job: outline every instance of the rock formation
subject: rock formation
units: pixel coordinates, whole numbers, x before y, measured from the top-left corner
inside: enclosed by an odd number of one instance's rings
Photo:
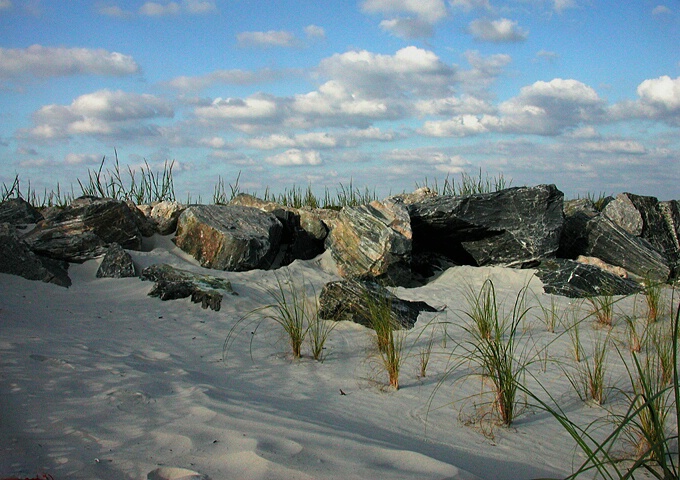
[[[136,276],[135,266],[129,253],[124,250],[119,244],[114,243],[109,246],[105,255],[96,273],[96,277],[101,278],[127,278]]]

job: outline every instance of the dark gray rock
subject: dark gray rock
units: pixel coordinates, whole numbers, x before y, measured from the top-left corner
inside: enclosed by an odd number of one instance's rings
[[[665,282],[670,278],[671,270],[667,257],[657,251],[648,241],[643,238],[632,235],[621,227],[612,222],[609,218],[603,215],[599,215],[588,221],[584,231],[586,235],[586,248],[582,254],[599,258],[609,264],[622,267],[631,273],[641,278],[649,277],[651,280]]]
[[[36,223],[43,219],[43,215],[33,206],[22,198],[13,198],[0,203],[0,223],[9,223],[13,225],[23,225]]]
[[[575,259],[586,252],[588,243],[588,237],[586,227],[589,221],[600,214],[591,200],[587,198],[580,198],[580,199],[565,201],[563,209],[564,213],[564,225],[560,239],[560,245],[556,255],[558,258]]]
[[[27,234],[23,238],[34,252],[52,258],[76,262],[82,262],[105,254],[107,246],[112,243],[117,243],[126,249],[141,250],[142,234],[138,226],[137,218],[125,202],[117,200],[91,197],[80,197],[64,208],[53,212]]]
[[[625,230],[634,235],[644,239],[657,251],[666,257],[671,263],[680,259],[680,249],[676,246],[674,227],[669,224],[658,199],[650,196],[642,196],[629,193],[621,193],[605,207],[602,213]]]
[[[620,277],[596,266],[577,262],[572,260],[555,258],[541,261],[536,274],[544,284],[544,291],[549,294],[559,295],[574,298],[584,298],[601,295],[628,295],[640,292],[642,287],[634,281]]]
[[[139,208],[134,202],[130,201],[125,201],[133,215],[134,220],[139,230],[143,237],[150,237],[156,233],[157,231],[156,223],[146,216],[142,209]]]
[[[327,245],[337,265],[340,275],[346,278],[378,279],[392,285],[406,285],[411,279],[412,232],[407,208],[402,203],[382,202],[374,201],[367,205],[343,208],[328,237]]]
[[[444,254],[457,263],[481,266],[486,265],[526,266],[553,255],[558,250],[563,224],[563,194],[553,185],[540,185],[535,187],[515,187],[493,193],[462,196],[441,196],[427,199],[408,205],[413,233],[413,250],[418,253],[428,251]]]
[[[382,302],[387,300],[393,311],[396,319],[403,328],[411,329],[415,324],[421,311],[436,312],[435,308],[424,302],[403,300],[397,297],[384,287],[374,282],[352,279],[332,282],[325,285],[320,293],[318,314],[320,318],[336,321],[351,321],[372,328],[369,312],[369,301]]]
[[[175,268],[166,264],[150,265],[141,272],[140,277],[143,280],[156,282],[148,295],[158,297],[162,300],[170,300],[191,297],[191,302],[200,303],[203,309],[209,308],[219,312],[224,293],[236,295],[229,281],[218,277],[198,274]]]
[[[277,266],[287,265],[298,259],[307,260],[314,258],[325,251],[324,242],[328,234],[329,230],[321,217],[325,214],[317,209],[299,209],[263,200],[248,194],[239,194],[233,198],[229,204],[256,208],[262,211],[273,214],[281,223],[283,227],[280,243],[278,262],[275,262]]]
[[[114,243],[109,246],[105,255],[96,273],[96,277],[101,278],[127,278],[136,276],[135,267],[132,258],[129,253],[124,250],[119,244]]]
[[[0,272],[19,276],[31,280],[38,280],[66,287],[72,284],[67,272],[68,263],[38,256],[29,249],[28,245],[19,238],[13,225],[6,223],[0,223]]]
[[[179,217],[176,236],[173,240],[177,246],[197,259],[202,266],[219,270],[242,271],[257,269],[268,269],[273,265],[279,250],[280,240],[283,228],[281,224],[273,214],[263,212],[255,208],[229,205],[195,205],[187,208]]]

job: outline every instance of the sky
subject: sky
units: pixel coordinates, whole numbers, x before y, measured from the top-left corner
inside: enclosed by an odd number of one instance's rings
[[[655,196],[662,200],[680,199],[680,0],[599,1],[595,0],[226,0],[92,1],[70,0],[0,0],[0,183],[9,186],[18,175],[23,189],[71,191],[106,159],[105,168],[113,168],[116,154],[122,171],[148,165],[157,172],[171,161],[177,198],[209,201],[220,180],[256,194],[311,187],[318,194],[350,185],[384,196],[469,175],[501,176],[513,186],[553,183],[569,197],[627,192]]]

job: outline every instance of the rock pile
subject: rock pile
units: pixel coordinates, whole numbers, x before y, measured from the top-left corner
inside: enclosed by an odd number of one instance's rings
[[[39,211],[19,198],[0,203],[0,271],[68,286],[67,262],[81,262],[106,255],[97,275],[119,277],[136,275],[135,267],[126,250],[140,250],[143,236],[176,233],[173,242],[208,268],[233,271],[277,268],[299,259],[311,259],[328,249],[341,275],[349,281],[376,282],[383,285],[412,286],[450,265],[499,266],[536,269],[548,292],[577,297],[607,294],[628,294],[639,290],[641,281],[669,282],[680,274],[680,202],[623,193],[596,206],[589,198],[566,201],[554,184],[529,187],[514,187],[491,193],[460,196],[440,195],[423,190],[337,211],[289,207],[240,194],[228,205],[182,205],[174,201],[139,207],[117,200],[81,196],[64,208]],[[213,309],[220,306],[212,292],[196,287],[196,281],[185,278],[171,282],[155,279],[155,292],[163,298],[187,293]],[[346,293],[351,283],[333,288]],[[151,278],[149,271],[141,276]]]

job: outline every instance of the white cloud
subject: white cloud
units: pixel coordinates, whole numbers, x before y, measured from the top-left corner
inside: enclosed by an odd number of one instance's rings
[[[652,15],[657,16],[671,14],[672,12],[667,6],[663,5],[657,5],[652,11]]]
[[[217,98],[208,106],[195,108],[195,113],[197,117],[207,119],[215,119],[234,120],[241,121],[267,119],[274,117],[277,113],[277,102],[273,97],[262,95],[256,95],[245,99],[233,98]]]
[[[597,141],[585,142],[580,145],[580,149],[589,153],[624,154],[631,155],[639,155],[644,154],[648,151],[641,143],[633,140],[607,140],[605,141]]]
[[[433,115],[456,116],[467,114],[494,113],[495,109],[488,101],[471,96],[465,95],[461,97],[448,97],[422,100],[415,103],[415,107],[417,112],[422,115]]]
[[[191,14],[204,14],[216,11],[218,11],[214,0],[183,0],[183,7]]]
[[[499,107],[502,116],[500,126],[504,131],[523,133],[531,133],[545,135],[556,135],[570,128],[578,128],[583,122],[598,121],[604,116],[604,102],[592,88],[576,80],[556,78],[549,82],[539,81],[529,86],[523,87],[518,96],[503,103]]]
[[[463,137],[485,133],[489,131],[486,124],[493,123],[497,123],[496,117],[469,115],[460,115],[451,119],[442,121],[427,121],[419,131],[423,135],[435,137]]]
[[[134,74],[140,70],[138,65],[131,56],[99,49],[94,50],[82,48],[48,47],[37,45],[33,45],[23,49],[10,49],[0,48],[0,77],[9,78],[25,75],[31,75],[39,77],[48,77],[84,74],[107,75],[117,76]]]
[[[362,5],[362,9],[366,12],[371,13],[379,13],[387,15],[398,14],[409,14],[414,15],[418,18],[429,23],[434,23],[439,21],[446,17],[448,13],[445,4],[443,0],[365,0]]]
[[[556,52],[544,50],[541,50],[536,53],[536,60],[538,60],[548,62],[553,62],[559,59],[559,54],[556,53]]]
[[[362,11],[369,13],[377,13],[386,16],[391,16],[380,23],[382,29],[402,38],[418,38],[431,36],[433,32],[432,26],[445,18],[448,14],[444,0],[365,0],[362,5]]]
[[[298,42],[295,36],[291,32],[285,31],[277,31],[271,30],[266,32],[256,31],[242,32],[237,35],[237,40],[240,47],[257,47],[261,48],[280,47],[294,47],[298,45]]]
[[[406,93],[428,96],[449,94],[455,80],[455,69],[444,63],[433,52],[412,46],[399,49],[394,55],[376,54],[365,50],[348,52],[331,56],[320,63],[319,70],[323,73],[355,91],[366,94],[374,98],[402,96]]]
[[[452,8],[461,9],[468,12],[475,9],[492,10],[489,0],[450,0],[449,2]]]
[[[93,154],[82,154],[70,153],[65,156],[64,162],[68,165],[94,165],[100,163],[102,159],[101,155]]]
[[[12,6],[12,2],[9,0],[0,0],[0,11],[10,9]]]
[[[125,10],[120,7],[116,5],[99,5],[97,12],[102,15],[118,18],[127,18],[132,17],[133,13],[127,10]]]
[[[72,135],[85,134],[103,135],[130,134],[135,131],[143,135],[145,128],[138,122],[160,117],[168,118],[174,116],[174,111],[168,102],[152,95],[128,93],[120,91],[101,90],[96,92],[78,97],[69,106],[57,105],[46,105],[33,114],[33,120],[36,126],[28,132],[33,138],[46,140],[62,138],[66,138]]]
[[[147,2],[140,7],[139,12],[141,15],[154,17],[172,15],[176,15],[180,13],[180,5],[175,2],[170,2],[166,4],[162,4],[154,2]]]
[[[642,102],[659,110],[669,112],[675,112],[680,110],[680,77],[672,79],[668,76],[663,76],[658,78],[645,80],[637,87],[637,92]]]
[[[166,85],[177,90],[188,92],[202,90],[218,84],[235,85],[251,85],[259,83],[268,82],[279,78],[280,74],[269,69],[264,69],[257,71],[249,71],[236,69],[230,70],[217,70],[208,74],[199,76],[181,76],[173,79],[166,83]]]
[[[308,38],[324,38],[326,37],[326,33],[324,28],[316,25],[309,25],[304,28],[305,33]]]
[[[526,40],[528,32],[517,25],[518,22],[504,18],[495,20],[485,19],[478,19],[471,22],[469,26],[469,31],[476,40],[500,43],[503,42],[518,42]]]
[[[323,164],[319,151],[311,150],[290,149],[282,153],[265,158],[265,162],[278,166],[302,166],[306,165],[315,166]]]
[[[553,0],[554,9],[559,13],[561,13],[565,10],[571,8],[575,8],[577,5],[575,0]]]

